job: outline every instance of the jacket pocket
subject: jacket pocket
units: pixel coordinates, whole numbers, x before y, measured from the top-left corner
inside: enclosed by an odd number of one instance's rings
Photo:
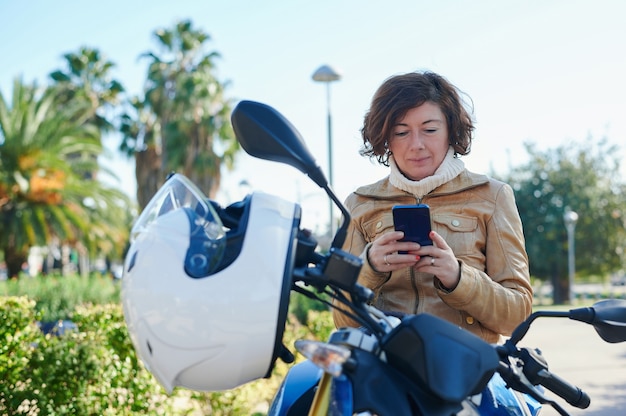
[[[367,241],[370,242],[374,241],[380,235],[390,231],[394,231],[393,218],[390,212],[389,214],[384,214],[377,216],[366,222],[363,225],[364,230]]]
[[[479,235],[478,218],[470,216],[455,214],[437,214],[432,217],[433,228],[446,240],[446,242],[457,256],[470,253],[475,253],[478,247],[482,245],[481,240],[484,240],[484,236]]]

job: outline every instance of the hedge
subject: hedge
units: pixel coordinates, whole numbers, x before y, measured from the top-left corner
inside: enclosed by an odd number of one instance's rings
[[[35,300],[22,296],[1,296],[0,301],[0,380],[0,414],[9,415],[264,415],[275,392],[290,366],[278,361],[271,379],[261,379],[230,391],[209,393],[195,392],[178,388],[169,396],[144,367],[136,355],[126,329],[121,306],[117,303],[97,304],[81,303],[69,315],[78,328],[59,336],[43,333],[36,324],[42,318],[42,309],[37,309]],[[299,338],[324,339],[332,329],[332,320],[328,311],[310,310],[307,315],[308,326],[303,326],[293,314],[289,317],[284,338],[285,344],[294,352],[293,342]],[[307,327],[316,328],[316,333],[312,333]],[[297,361],[304,359],[297,354]]]

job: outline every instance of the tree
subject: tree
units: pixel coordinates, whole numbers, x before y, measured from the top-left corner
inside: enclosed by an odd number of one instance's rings
[[[224,94],[227,85],[219,81],[215,74],[215,60],[220,55],[216,52],[204,53],[204,47],[210,36],[201,30],[193,28],[192,23],[188,20],[179,22],[171,30],[159,29],[154,32],[161,53],[148,52],[142,55],[150,60],[148,70],[144,96],[132,99],[128,104],[128,110],[122,117],[121,130],[124,136],[120,149],[135,156],[138,188],[137,199],[141,208],[145,206],[170,171],[179,171],[187,176],[212,198],[219,188],[221,165],[231,167],[239,147],[230,124],[231,103]]]
[[[527,164],[514,168],[505,180],[513,186],[525,231],[527,251],[529,255],[531,276],[551,280],[555,289],[555,303],[562,303],[569,298],[569,285],[567,263],[567,235],[563,215],[568,208],[579,214],[575,235],[575,268],[578,276],[604,275],[623,267],[626,244],[626,231],[624,227],[626,219],[626,188],[620,177],[620,165],[615,146],[610,146],[605,139],[597,141],[590,137],[581,143],[573,143],[540,153],[533,144],[525,143],[530,160]]]
[[[81,47],[77,53],[68,53],[63,56],[66,62],[66,70],[59,69],[50,73],[50,78],[54,81],[54,85],[57,90],[57,101],[61,106],[76,100],[85,101],[90,109],[91,113],[90,122],[94,124],[103,132],[114,131],[111,112],[119,102],[119,96],[124,90],[122,84],[111,76],[111,72],[115,65],[112,61],[106,59],[97,48]]]
[[[112,78],[111,72],[115,65],[112,61],[105,59],[98,49],[82,47],[75,53],[68,53],[63,56],[67,68],[56,70],[50,73],[50,77],[54,82],[52,86],[56,91],[55,103],[60,107],[78,101],[82,102],[88,110],[87,122],[96,126],[102,134],[116,130],[112,120],[114,119],[114,111],[119,102],[119,98],[124,89],[120,82]],[[97,174],[96,170],[81,173],[87,178],[95,178]],[[68,158],[79,158],[85,156],[78,154],[67,154]]]
[[[56,88],[47,88],[41,91],[34,85],[26,85],[17,79],[14,83],[12,100],[9,104],[0,92],[0,248],[3,252],[9,276],[16,277],[27,258],[30,247],[35,245],[44,246],[55,240],[93,252],[98,249],[105,250],[103,254],[112,253],[124,246],[128,235],[126,217],[123,213],[131,203],[121,191],[111,189],[92,179],[85,178],[83,173],[96,171],[97,157],[102,150],[99,129],[89,121],[92,115],[91,107],[81,100],[70,101],[63,106],[58,106]]]
[[[158,145],[160,136],[160,124],[155,113],[149,107],[145,101],[137,97],[133,97],[126,104],[126,111],[121,115],[120,128],[123,138],[120,147],[120,151],[130,157],[134,157],[137,188],[136,198],[140,209],[144,208],[163,182],[163,175],[160,157],[161,151]]]

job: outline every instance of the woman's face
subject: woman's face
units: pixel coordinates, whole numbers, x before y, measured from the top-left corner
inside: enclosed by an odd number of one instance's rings
[[[390,150],[398,167],[407,178],[417,181],[429,176],[433,175],[444,159],[449,148],[447,123],[443,113],[437,104],[430,102],[426,102],[419,106],[408,110],[405,116],[396,123],[389,144]]]

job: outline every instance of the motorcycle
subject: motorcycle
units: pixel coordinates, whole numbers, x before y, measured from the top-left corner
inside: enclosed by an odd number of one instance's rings
[[[265,212],[280,205],[278,218],[285,219],[286,256],[281,257],[281,282],[257,285],[255,300],[268,286],[280,293],[274,310],[258,319],[259,323],[274,320],[271,333],[272,343],[261,355],[262,344],[237,368],[227,367],[238,376],[223,376],[224,355],[216,350],[225,345],[224,350],[241,347],[241,337],[231,338],[233,328],[209,336],[206,321],[200,330],[193,328],[182,334],[180,329],[172,330],[171,319],[163,312],[163,300],[182,283],[173,283],[164,289],[154,306],[142,309],[146,294],[161,287],[148,288],[148,280],[139,280],[132,270],[140,268],[141,257],[132,245],[127,257],[122,295],[127,321],[133,342],[143,361],[168,390],[177,385],[199,390],[220,390],[232,388],[262,376],[268,377],[278,357],[290,364],[294,356],[282,343],[289,292],[294,291],[331,307],[336,303],[343,305],[341,310],[360,324],[361,328],[339,328],[325,341],[298,340],[294,346],[307,359],[292,367],[279,388],[270,406],[269,415],[285,416],[300,415],[538,415],[543,405],[551,405],[561,416],[569,413],[545,392],[550,391],[574,407],[587,408],[591,400],[585,392],[550,371],[546,360],[538,349],[517,347],[534,320],[540,317],[567,318],[592,325],[604,341],[614,343],[626,341],[626,300],[603,300],[591,306],[564,311],[538,311],[529,316],[503,344],[489,344],[478,337],[442,319],[428,314],[395,316],[369,305],[374,292],[356,282],[363,260],[342,249],[351,215],[332,191],[324,175],[295,127],[272,107],[254,101],[241,101],[232,112],[232,125],[242,148],[253,157],[288,164],[310,177],[324,191],[342,213],[343,219],[327,252],[321,253],[312,232],[299,228],[299,207],[263,195]],[[195,282],[201,278],[219,280],[249,249],[241,227],[253,227],[256,194],[224,208],[213,200],[204,205],[195,189],[192,197],[165,198],[159,193],[138,221],[145,229],[156,217],[169,215],[173,207],[191,199],[194,213],[201,204],[203,215],[210,211],[215,222],[234,233],[231,241],[219,250],[220,234],[200,245],[190,243],[185,257],[185,271]],[[232,296],[224,289],[201,306],[213,315],[223,312],[211,304]],[[230,311],[214,320],[237,328],[246,326]],[[176,320],[189,328],[199,308]],[[179,356],[171,337],[188,340]],[[265,236],[278,232],[266,213]],[[213,257],[197,260],[201,247],[209,247]],[[179,309],[190,303],[181,297],[176,304]],[[197,218],[190,221],[193,236],[198,223]],[[262,278],[263,272],[257,269],[254,282]],[[238,295],[248,287],[238,285]],[[248,321],[247,331],[256,331]],[[216,266],[205,270],[207,262]],[[202,345],[201,336],[209,340]]]

